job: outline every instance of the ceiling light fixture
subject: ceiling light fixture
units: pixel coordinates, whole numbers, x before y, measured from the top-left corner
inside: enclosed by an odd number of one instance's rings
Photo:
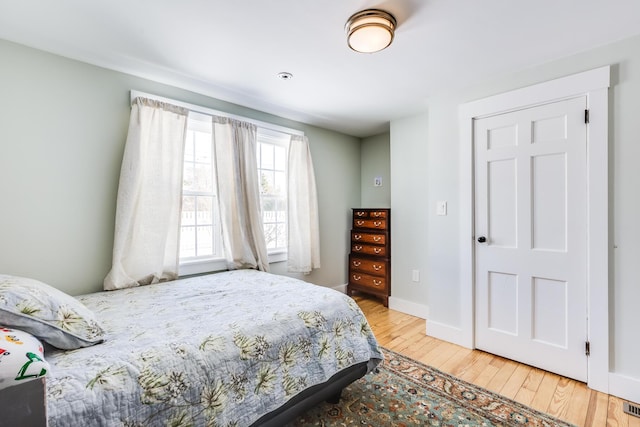
[[[346,24],[347,37],[349,46],[352,50],[363,53],[371,53],[383,50],[390,45],[394,37],[394,33],[397,23],[395,18],[389,13],[385,11],[377,9],[367,9],[351,15]]]

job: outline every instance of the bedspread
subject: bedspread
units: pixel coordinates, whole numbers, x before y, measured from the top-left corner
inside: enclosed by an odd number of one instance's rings
[[[357,363],[369,361],[371,370],[383,357],[362,313],[353,300],[339,292],[286,277],[249,270],[242,270],[196,277],[150,286],[84,295],[77,298],[95,313],[107,333],[105,342],[96,346],[68,351],[50,350],[45,356],[52,367],[47,382],[47,408],[50,427],[77,425],[127,426],[247,426],[263,415],[281,406],[298,392],[326,380],[338,371]]]

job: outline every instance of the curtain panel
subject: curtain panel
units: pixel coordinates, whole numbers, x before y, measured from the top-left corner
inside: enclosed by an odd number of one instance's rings
[[[184,146],[187,127],[188,110],[166,103],[139,97],[133,101],[128,132],[122,164],[117,199],[112,268],[104,281],[104,290],[111,290],[149,284],[178,278],[180,219]]]
[[[320,268],[319,222],[316,185],[313,165],[307,137],[305,136],[293,135],[289,146],[288,163],[288,257],[287,267],[288,271],[309,274],[313,269]]]
[[[269,272],[267,251],[262,222],[256,152],[257,144],[257,125],[225,117],[213,116],[213,132],[216,178],[226,263],[228,269],[254,268]]]

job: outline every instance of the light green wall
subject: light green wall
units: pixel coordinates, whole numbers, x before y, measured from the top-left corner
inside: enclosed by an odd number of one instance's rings
[[[430,312],[429,319],[455,327],[460,325],[459,300],[459,219],[458,202],[460,186],[458,107],[466,102],[610,64],[613,68],[610,95],[610,228],[611,248],[610,312],[612,371],[640,380],[640,364],[636,363],[640,350],[640,341],[627,338],[637,336],[637,326],[640,322],[639,300],[640,254],[640,199],[637,188],[640,181],[640,75],[640,37],[634,37],[515,74],[497,75],[493,79],[464,90],[441,94],[430,99],[423,115],[391,122],[391,151],[392,207],[394,211],[393,274],[393,296],[428,305]],[[413,267],[427,273],[425,282],[418,287],[406,280],[408,271]],[[448,200],[449,216],[441,217],[435,215],[436,200]],[[424,250],[417,251],[415,240],[423,241]]]
[[[386,208],[390,207],[391,190],[390,169],[390,164],[389,160],[390,152],[390,135],[388,132],[379,135],[368,137],[363,139],[361,145],[361,207],[366,207],[377,208],[382,207]],[[382,178],[382,186],[378,187],[374,186],[374,180],[377,176]]]
[[[29,276],[45,281],[70,294],[78,294],[101,290],[103,279],[110,269],[117,188],[123,150],[129,118],[129,90],[135,89],[301,130],[309,137],[318,186],[322,268],[302,279],[331,287],[346,283],[346,260],[350,209],[360,203],[360,139],[288,120],[133,76],[105,69],[0,40],[0,217],[0,273]],[[274,271],[283,272],[283,265],[274,265]]]

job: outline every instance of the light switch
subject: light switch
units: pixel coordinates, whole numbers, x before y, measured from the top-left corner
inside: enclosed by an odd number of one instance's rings
[[[445,201],[437,201],[437,212],[436,212],[438,216],[446,216],[447,214],[447,202]]]

